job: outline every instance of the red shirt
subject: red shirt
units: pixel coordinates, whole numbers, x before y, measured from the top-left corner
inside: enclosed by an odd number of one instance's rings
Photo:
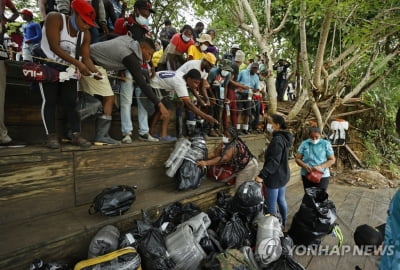
[[[5,25],[7,22],[4,15],[5,8],[8,7],[10,9],[15,9],[15,7],[11,0],[1,0],[2,10],[3,14],[2,15],[2,25]]]
[[[181,37],[181,33],[177,33],[171,38],[170,43],[172,44],[176,47],[176,51],[183,53],[187,52],[188,48],[193,44],[194,44],[194,42],[191,38],[188,42],[185,42]]]

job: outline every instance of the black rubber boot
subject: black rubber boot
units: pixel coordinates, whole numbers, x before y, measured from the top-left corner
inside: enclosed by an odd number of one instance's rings
[[[120,144],[120,142],[112,138],[109,134],[109,130],[111,126],[111,122],[112,116],[103,115],[99,116],[96,120],[96,135],[94,144],[97,145],[105,145]]]

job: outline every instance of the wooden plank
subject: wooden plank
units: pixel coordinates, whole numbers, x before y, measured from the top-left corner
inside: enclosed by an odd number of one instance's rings
[[[58,160],[46,162],[5,165],[0,166],[0,224],[8,223],[22,220],[56,211],[74,206],[73,179],[73,169],[71,160]]]
[[[77,206],[91,202],[97,194],[101,192],[105,188],[116,185],[135,185],[138,187],[138,191],[141,191],[159,186],[176,182],[165,174],[166,170],[164,167],[153,167],[150,169],[135,169],[127,168],[115,170],[102,171],[97,175],[84,175],[76,176],[75,181],[76,205]]]
[[[124,216],[115,217],[89,216],[87,212],[88,206],[84,206],[58,213],[53,216],[49,216],[45,219],[33,219],[27,226],[22,224],[17,227],[13,226],[0,226],[0,230],[6,234],[0,234],[0,269],[5,270],[13,270],[28,269],[29,264],[33,258],[42,258],[48,261],[53,261],[63,259],[73,264],[87,256],[87,249],[90,240],[99,229],[108,224],[112,224],[118,227],[122,232],[133,228],[133,219],[141,219],[140,209],[144,209],[153,215],[160,213],[163,207],[172,202],[179,201],[183,203],[192,202],[199,203],[203,207],[207,207],[208,204],[215,200],[217,191],[228,191],[231,187],[212,181],[204,181],[198,189],[181,192],[175,191],[173,186],[169,185],[162,188],[158,187],[152,190],[148,190],[137,194],[137,199],[128,212]],[[51,224],[51,230],[49,230],[49,224]]]

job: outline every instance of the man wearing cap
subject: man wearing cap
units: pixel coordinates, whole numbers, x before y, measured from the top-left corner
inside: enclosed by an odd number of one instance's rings
[[[252,95],[253,91],[259,91],[259,78],[257,72],[259,67],[258,63],[253,63],[249,69],[242,70],[239,74],[237,81],[240,83],[249,87],[249,90],[238,90],[239,97],[238,102],[239,122],[241,122],[241,129],[244,134],[248,134],[249,126],[249,117],[251,113],[252,104],[251,99],[252,101]],[[240,130],[240,124],[237,124],[237,130]]]
[[[24,9],[20,12],[22,19],[27,22],[26,23],[22,25],[23,34],[24,38],[23,40],[22,55],[24,61],[32,61],[32,50],[34,46],[40,44],[40,43],[42,36],[42,30],[39,24],[33,21],[33,14],[30,10],[26,9]]]
[[[96,25],[95,20],[96,15],[92,6],[84,0],[73,0],[71,4],[72,12],[71,16],[54,12],[50,12],[47,16],[42,29],[42,34],[41,47],[47,58],[66,67],[70,65],[74,66],[79,70],[82,75],[87,76],[94,74],[97,79],[101,79],[101,76],[91,60],[89,55],[90,47],[90,35],[89,28]],[[92,144],[80,135],[80,121],[75,111],[77,92],[77,78],[75,74],[68,79],[62,82],[54,83],[40,82],[39,86],[42,97],[42,118],[47,136],[47,147],[55,149],[60,147],[56,130],[56,107],[60,93],[61,103],[67,116],[68,124],[71,130],[71,139],[72,144],[83,147],[87,147]],[[76,59],[79,55],[83,60]],[[80,52],[78,56],[77,49]]]
[[[189,70],[194,69],[198,70],[201,74],[202,79],[198,90],[193,90],[193,93],[197,100],[197,105],[201,107],[206,108],[210,106],[210,103],[207,90],[211,87],[207,81],[208,73],[211,69],[216,63],[216,57],[211,53],[206,53],[202,60],[194,60],[188,61],[180,67],[177,71],[177,73],[181,73],[181,75],[186,74]],[[183,125],[182,114],[179,114],[179,110],[177,110],[177,121],[178,121],[177,125],[178,137],[183,133]],[[194,120],[191,116],[187,121],[188,130],[193,130],[196,123],[195,118]],[[202,127],[204,121],[202,118],[199,122]]]
[[[208,82],[211,86],[211,99],[210,114],[221,123],[221,112],[223,111],[224,99],[227,92],[227,88],[231,78],[231,73],[233,70],[231,66],[231,61],[225,58],[220,65],[212,68],[209,73],[207,78]],[[211,129],[208,135],[211,137],[215,137],[222,136],[222,132],[220,129],[220,124],[216,123],[211,126]]]
[[[103,1],[101,0],[89,0],[91,1],[87,1],[93,8],[95,12],[96,18],[95,22],[96,24],[90,28],[91,38],[91,43],[95,43],[99,41],[100,37],[99,26],[101,30],[103,35],[107,35],[109,31],[108,30],[107,23],[106,14]],[[71,0],[56,0],[57,5],[57,9],[59,12],[67,15],[71,13]]]
[[[192,69],[182,76],[182,74],[175,71],[162,71],[156,72],[155,76],[151,79],[150,84],[153,88],[162,89],[169,91],[174,91],[183,103],[187,110],[202,118],[211,123],[217,122],[215,118],[203,112],[192,103],[187,88],[194,90],[198,88],[201,82],[201,73],[196,69]],[[162,124],[162,129],[160,135],[160,141],[176,140],[176,138],[167,135],[167,131],[169,120],[168,118],[164,118]],[[152,134],[155,136],[156,129],[160,114],[157,111],[152,120],[150,132]]]
[[[200,38],[197,38],[196,43],[188,48],[187,55],[187,61],[194,60],[199,60],[203,58],[208,47],[213,44],[212,41],[211,36],[207,34],[203,34]]]
[[[237,51],[240,50],[240,45],[238,44],[234,44],[231,46],[230,53],[225,54],[223,58],[226,59],[228,59],[232,61],[232,64],[235,60],[235,56]]]

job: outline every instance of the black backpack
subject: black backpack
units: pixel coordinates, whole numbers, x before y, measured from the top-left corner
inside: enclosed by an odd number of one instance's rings
[[[105,216],[116,216],[121,215],[128,211],[133,202],[136,200],[136,196],[135,192],[136,186],[132,186],[120,185],[105,189],[94,198],[93,202],[88,211],[90,215],[100,212],[99,213]]]

